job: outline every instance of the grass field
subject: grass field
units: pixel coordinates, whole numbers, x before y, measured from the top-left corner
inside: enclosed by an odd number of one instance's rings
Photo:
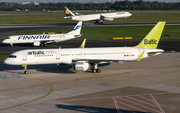
[[[89,28],[82,28],[82,32],[80,33],[85,34],[81,37],[73,40],[82,40],[83,38],[87,38],[89,40],[112,40],[113,37],[133,37],[133,39],[141,39],[146,36],[149,31],[154,27],[152,26],[121,26],[117,27],[107,27]],[[163,31],[161,39],[180,39],[180,32],[179,34],[180,26],[178,25],[174,25],[170,26],[165,26],[164,31]],[[42,34],[42,32],[36,32],[34,33],[27,33],[30,34]],[[69,32],[71,29],[67,30],[63,30],[62,32],[65,33]],[[46,31],[46,33],[51,32],[59,32],[59,30],[57,31]],[[7,37],[3,37],[2,39],[6,38]]]
[[[50,13],[44,12],[23,12],[7,12],[7,14],[24,14],[22,15],[0,15],[0,24],[46,24],[63,23],[76,23],[76,21],[67,20],[63,18],[66,15],[62,12],[55,13],[51,12]],[[111,22],[112,21],[103,21],[106,23],[117,23],[134,22],[156,22],[160,21],[175,22],[180,22],[180,11],[142,11],[128,11],[131,12],[133,14],[132,16],[126,19],[126,21],[123,20],[125,19],[115,19],[115,20]],[[87,14],[92,13],[94,12],[80,12],[78,13]],[[5,12],[2,13],[5,14]],[[95,13],[97,13],[96,11]]]
[[[87,38],[89,40],[112,40],[113,37],[133,37],[133,39],[140,39],[144,38],[147,34],[153,27],[154,26],[123,26],[119,27],[110,27],[94,28],[83,28],[82,30],[82,34],[86,34],[85,35],[77,39],[75,39],[73,40],[78,40],[83,38]],[[180,35],[179,30],[180,30],[180,26],[165,26],[164,31],[163,31],[161,39],[180,39]]]
[[[0,55],[0,61],[4,61],[9,55]]]

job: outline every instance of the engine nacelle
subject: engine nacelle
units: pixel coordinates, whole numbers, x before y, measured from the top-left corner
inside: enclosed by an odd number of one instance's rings
[[[40,46],[40,42],[33,42],[33,46]]]
[[[105,18],[104,19],[104,20],[111,21],[115,20],[113,18],[109,18],[107,17]]]
[[[86,63],[86,61],[77,61],[79,62],[74,62],[72,65],[73,70],[78,72],[82,72],[92,69],[94,67],[93,64],[89,63]]]

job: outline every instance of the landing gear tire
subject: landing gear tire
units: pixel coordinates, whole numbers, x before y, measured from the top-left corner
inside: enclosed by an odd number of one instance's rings
[[[96,70],[94,69],[91,71],[94,73],[96,73]]]
[[[101,71],[102,70],[98,69],[97,68],[96,73],[100,73]]]
[[[24,74],[28,74],[28,71],[24,71]]]
[[[102,71],[99,69],[93,69],[92,72],[95,73],[100,73]]]

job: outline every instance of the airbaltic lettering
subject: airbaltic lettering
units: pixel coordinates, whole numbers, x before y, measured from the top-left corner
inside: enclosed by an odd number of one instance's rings
[[[26,40],[39,39],[49,39],[50,37],[50,35],[24,35],[26,36],[21,36],[17,39],[20,40]]]
[[[144,44],[157,44],[157,40],[153,39],[149,40],[148,39],[144,39]]]
[[[51,54],[56,53],[56,51],[29,51],[28,53],[27,51],[27,55],[38,55]]]

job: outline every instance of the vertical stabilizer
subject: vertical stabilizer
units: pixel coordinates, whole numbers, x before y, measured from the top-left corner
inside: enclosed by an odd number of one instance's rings
[[[134,47],[147,48],[157,48],[160,38],[166,22],[158,22],[154,27],[146,36],[137,46]]]
[[[66,16],[75,16],[67,7],[63,7],[64,13],[65,11]]]
[[[79,35],[80,34],[82,26],[82,21],[78,22],[77,24],[71,32],[70,32],[66,34]]]

